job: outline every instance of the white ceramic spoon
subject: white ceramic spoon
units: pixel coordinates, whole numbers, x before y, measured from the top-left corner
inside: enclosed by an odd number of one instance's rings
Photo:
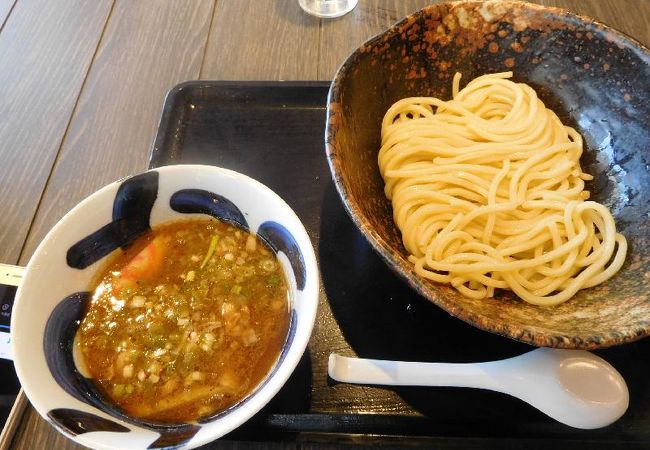
[[[513,358],[490,362],[461,364],[388,361],[352,358],[331,354],[329,358],[328,371],[331,378],[341,382],[363,384],[413,386],[449,386],[487,389],[512,395],[530,404],[549,416],[569,426],[585,429],[601,428],[612,423],[622,416],[628,407],[629,397],[627,386],[621,375],[608,363],[599,357],[587,351],[540,348]]]

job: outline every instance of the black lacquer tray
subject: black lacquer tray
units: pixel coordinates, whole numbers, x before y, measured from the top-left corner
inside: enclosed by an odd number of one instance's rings
[[[650,339],[596,352],[615,366],[626,379],[630,393],[630,408],[618,422],[600,430],[577,430],[558,423],[519,400],[488,391],[453,388],[386,388],[338,384],[327,378],[327,358],[331,352],[374,358],[438,362],[477,362],[511,357],[530,350],[530,346],[473,328],[421,298],[386,267],[348,217],[332,183],[324,151],[325,106],[329,82],[243,82],[199,81],[184,83],[169,91],[151,156],[150,167],[174,164],[209,164],[236,170],[263,182],[285,199],[305,224],[319,259],[322,282],[317,320],[309,347],[295,373],[271,403],[248,423],[221,439],[239,448],[247,441],[251,448],[292,445],[304,448],[357,445],[467,449],[480,448],[574,449],[650,448]],[[219,442],[206,447],[219,448]]]

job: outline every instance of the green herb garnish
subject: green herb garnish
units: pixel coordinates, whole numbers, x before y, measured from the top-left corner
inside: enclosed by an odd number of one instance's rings
[[[203,269],[207,263],[213,255],[216,249],[217,244],[219,239],[219,235],[214,235],[211,239],[211,241],[206,255],[204,259],[201,264],[200,268]]]

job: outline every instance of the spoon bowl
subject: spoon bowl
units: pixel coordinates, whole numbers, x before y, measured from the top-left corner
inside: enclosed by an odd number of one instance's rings
[[[362,384],[412,386],[450,386],[488,389],[516,397],[528,403],[559,422],[576,428],[589,429],[604,427],[618,420],[626,412],[629,402],[629,393],[626,383],[618,371],[603,359],[587,351],[541,348],[512,358],[491,362],[460,364],[407,362],[352,358],[331,354],[329,359],[328,372],[331,378],[340,382]]]

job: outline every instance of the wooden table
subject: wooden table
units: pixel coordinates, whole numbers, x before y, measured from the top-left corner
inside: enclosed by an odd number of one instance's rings
[[[345,57],[358,45],[406,15],[434,1],[430,0],[361,0],[354,11],[341,19],[321,20],[304,14],[295,0],[53,0],[0,0],[0,191],[0,262],[25,265],[46,232],[70,209],[96,189],[126,175],[145,170],[166,92],[178,82],[193,79],[249,80],[329,80]],[[565,7],[603,21],[650,46],[650,0],[537,0],[543,4]],[[7,433],[6,448],[19,449],[80,448],[51,428],[25,401],[15,416],[15,433]],[[213,447],[238,446],[233,443],[221,443]]]

